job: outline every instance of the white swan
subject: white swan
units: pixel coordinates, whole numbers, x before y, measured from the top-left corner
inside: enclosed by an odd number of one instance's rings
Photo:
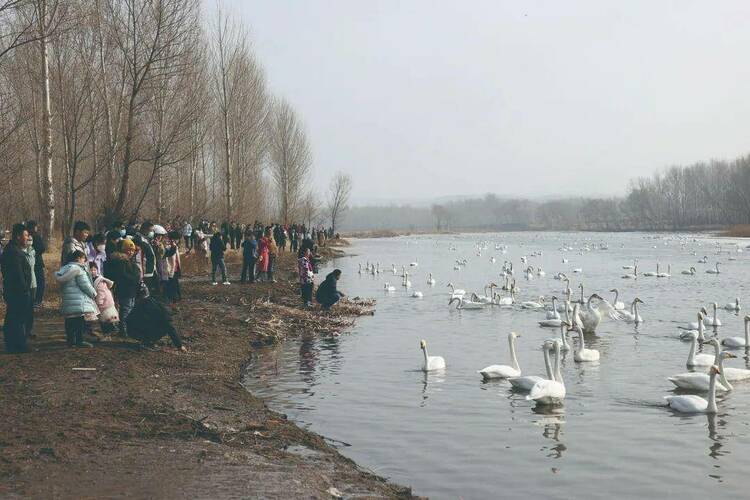
[[[412,287],[411,286],[411,282],[408,278],[409,274],[405,272],[404,275],[402,282],[402,286],[406,288]]]
[[[710,366],[714,364],[720,352],[720,347],[717,342],[715,346],[716,353],[714,356],[704,353],[696,353],[698,345],[698,335],[694,333],[691,336],[691,343],[686,364],[688,368],[699,366]]]
[[[499,294],[495,293],[495,298],[493,302],[494,305],[506,306],[510,306],[515,304],[515,299],[513,291],[511,291],[509,296],[505,297],[501,297]]]
[[[717,314],[718,304],[714,302],[712,305],[713,311],[713,316],[709,316],[704,312],[704,322],[705,326],[709,326],[718,327],[722,325],[721,321],[718,318]]]
[[[654,272],[651,271],[643,273],[642,276],[647,277],[656,277],[659,273],[659,263],[657,263],[656,266],[656,271]]]
[[[508,380],[515,389],[520,391],[529,392],[537,382],[539,382],[546,379],[540,376],[529,375],[531,376],[510,377]],[[549,351],[553,345],[553,341],[546,341],[542,347],[547,380],[554,380],[554,376],[551,365],[549,355]]]
[[[541,269],[543,268],[539,267],[537,269],[537,276],[540,277],[544,277],[546,276],[546,272]]]
[[[729,303],[727,304],[722,308],[728,311],[739,312],[741,309],[739,298],[736,298],[734,303]]]
[[[678,388],[689,390],[706,391],[710,389],[710,378],[707,373],[699,372],[686,372],[666,378]],[[736,356],[727,352],[722,352],[718,358],[718,366],[720,370],[720,379],[715,390],[724,392],[733,390],[733,387],[723,374],[723,359],[736,358]]]
[[[744,337],[729,337],[725,338],[721,341],[722,345],[732,348],[737,348],[750,347],[750,315],[746,315],[744,318]]]
[[[436,280],[433,277],[432,273],[430,273],[428,278],[427,283],[428,285],[432,286],[436,284]]]
[[[622,266],[622,269],[625,270],[634,270],[637,264],[637,260],[634,260],[634,261],[633,265],[626,265]]]
[[[698,321],[695,323],[690,323],[690,326],[695,325],[696,328],[687,330],[680,332],[679,336],[681,340],[692,340],[692,335],[697,335],[697,340],[700,342],[704,342],[705,338],[704,334],[705,326],[703,322],[703,312],[699,310],[698,317]]]
[[[552,296],[552,309],[548,311],[547,310],[546,317],[547,320],[560,319],[560,317],[559,313],[557,309],[557,300],[558,300],[556,296]]]
[[[643,304],[643,301],[637,297],[636,297],[631,304],[630,311],[620,311],[619,313],[622,317],[625,322],[630,323],[639,324],[643,322],[643,319],[640,315],[637,308],[637,304],[639,303]]]
[[[491,365],[479,370],[479,372],[485,380],[491,379],[517,377],[521,375],[521,370],[516,356],[515,343],[516,338],[521,337],[517,333],[512,332],[508,334],[508,338],[511,361],[511,365]]]
[[[567,330],[572,326],[568,322],[564,321],[560,325],[560,339],[552,338],[547,340],[547,342],[553,342],[557,340],[560,340],[561,344],[561,350],[566,352],[570,350],[570,345],[567,339]]]
[[[577,348],[574,351],[574,360],[577,362],[594,362],[600,360],[600,354],[598,350],[585,348],[585,344],[583,331],[579,325],[574,325],[572,330],[577,332],[579,341]]]
[[[426,341],[423,338],[420,342],[420,348],[422,349],[424,356],[424,364],[422,370],[425,371],[430,371],[444,369],[446,365],[444,358],[440,356],[429,356],[428,354]]]
[[[705,256],[704,257],[698,260],[697,262],[702,264],[706,264],[708,262],[708,258],[709,257]]]
[[[449,301],[448,305],[451,305],[455,302],[457,302],[456,310],[473,310],[484,309],[487,304],[466,300],[462,297],[452,297]]]
[[[386,282],[384,285],[384,290],[387,292],[394,292],[396,291],[396,287]]]
[[[719,368],[715,365],[710,367],[709,375],[710,379],[709,388],[708,400],[695,395],[685,395],[663,396],[667,402],[667,406],[676,411],[682,413],[716,413],[717,409],[715,396],[716,390],[716,376],[719,372]]]
[[[520,307],[524,309],[540,309],[544,307],[545,299],[543,296],[539,296],[538,301],[527,301],[520,303]]]
[[[717,262],[714,269],[708,269],[707,268],[706,273],[711,274],[720,274],[719,265],[721,263]]]
[[[413,298],[423,298],[423,293],[420,291],[414,291],[411,296]]]
[[[452,283],[448,283],[447,285],[451,290],[451,298],[462,298],[465,294],[466,296],[466,291],[462,289],[456,289]]]
[[[637,279],[638,275],[638,269],[637,265],[635,265],[632,274],[626,274],[621,276],[622,279]]]
[[[615,296],[612,305],[615,310],[621,311],[625,310],[625,306],[624,302],[620,301],[618,301],[619,295],[619,291],[615,288],[610,290],[611,293],[615,293]]]
[[[658,271],[656,277],[661,278],[666,278],[671,277],[671,264],[669,264],[667,273],[661,272],[660,274]]]
[[[689,270],[685,270],[681,271],[681,274],[686,275],[694,275],[696,274],[696,270],[695,267],[690,267]]]
[[[548,405],[556,405],[562,403],[566,395],[566,390],[560,369],[560,342],[556,340],[554,344],[555,354],[555,363],[554,380],[542,380],[536,383],[532,388],[529,395],[526,396],[526,400],[534,400],[537,404]]]
[[[494,283],[490,283],[484,287],[484,291],[485,295],[479,295],[475,293],[472,293],[471,297],[473,301],[487,304],[491,304],[493,302],[494,294],[494,290],[498,286]],[[487,296],[487,291],[488,287],[491,293]]]
[[[613,309],[607,301],[597,294],[592,294],[586,302],[585,307],[579,311],[581,325],[586,333],[594,333],[601,320],[601,313],[598,308],[603,306],[611,318],[619,320],[621,317],[619,313]],[[600,301],[597,307],[593,307],[592,302],[593,299],[597,299]],[[574,320],[576,320],[575,313],[574,314]]]

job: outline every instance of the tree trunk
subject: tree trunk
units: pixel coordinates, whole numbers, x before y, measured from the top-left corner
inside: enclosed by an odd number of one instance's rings
[[[43,130],[42,165],[41,187],[42,191],[42,203],[41,226],[49,235],[54,227],[55,217],[55,202],[52,165],[53,160],[52,151],[52,123],[49,74],[49,58],[47,34],[47,0],[39,0],[39,28],[41,59]]]

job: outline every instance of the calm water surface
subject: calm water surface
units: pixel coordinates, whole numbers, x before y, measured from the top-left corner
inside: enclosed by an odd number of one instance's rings
[[[750,382],[737,382],[731,395],[718,395],[718,415],[677,416],[664,408],[662,396],[673,393],[666,376],[684,372],[689,344],[676,339],[677,326],[694,320],[699,307],[715,301],[721,305],[747,297],[750,252],[745,241],[669,235],[568,233],[505,233],[501,234],[410,237],[356,241],[349,251],[357,255],[335,260],[322,273],[342,268],[341,289],[351,294],[378,298],[376,316],[359,319],[354,329],[335,338],[294,340],[257,355],[244,377],[247,388],[307,428],[338,441],[342,453],[374,471],[432,498],[561,498],[640,497],[701,498],[711,494],[724,498],[747,498],[750,494]],[[543,312],[498,308],[476,311],[449,310],[447,282],[478,293],[489,280],[497,281],[503,260],[513,261],[522,301],[562,293],[563,283],[551,277],[561,270],[573,278],[572,288],[583,282],[587,295],[595,290],[611,300],[610,288],[618,287],[625,302],[638,295],[646,304],[640,311],[646,322],[638,327],[605,319],[586,343],[602,352],[599,364],[575,363],[569,353],[562,363],[568,398],[556,411],[540,410],[502,381],[483,383],[477,370],[494,363],[509,364],[507,332],[519,331],[518,356],[524,374],[544,374],[540,343],[559,331],[538,327]],[[657,259],[665,272],[670,263],[672,278],[621,279],[623,265],[632,264],[633,258],[639,258],[639,272],[655,270]],[[430,354],[444,356],[448,366],[444,373],[423,374],[419,338],[427,339]],[[721,311],[721,336],[742,336],[744,311],[740,316]],[[424,298],[414,300],[390,271],[391,264],[407,265],[414,290],[423,291]],[[527,281],[522,278],[520,258],[539,250],[543,256],[529,258],[529,264],[542,267],[548,276]],[[358,265],[369,260],[389,271],[376,276],[357,274]],[[734,351],[739,355],[726,366],[747,367],[745,351]],[[579,251],[583,246],[606,241],[608,250]],[[723,263],[719,276],[704,273],[717,260]],[[387,280],[399,289],[388,295],[382,290]],[[461,271],[453,270],[455,259],[469,260]],[[695,277],[679,274],[691,266],[698,268]],[[430,271],[438,282],[433,288],[426,284]],[[495,249],[498,244],[508,245],[506,254]],[[708,254],[709,265],[696,262]],[[477,244],[487,245],[477,257]],[[563,244],[577,250],[562,252]]]

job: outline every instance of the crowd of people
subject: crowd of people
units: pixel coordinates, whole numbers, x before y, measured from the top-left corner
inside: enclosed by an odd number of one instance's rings
[[[168,304],[181,300],[180,279],[182,272],[182,256],[194,253],[210,262],[211,285],[218,286],[217,271],[223,285],[230,285],[224,254],[231,249],[241,252],[242,262],[239,283],[276,282],[274,272],[276,260],[281,252],[296,252],[301,297],[305,307],[312,307],[314,285],[318,259],[315,255],[316,247],[334,236],[332,229],[307,228],[303,225],[260,224],[217,223],[202,220],[194,224],[187,220],[178,219],[163,226],[147,221],[137,224],[114,223],[106,230],[95,234],[85,221],[75,221],[70,236],[63,240],[59,270],[53,274],[59,286],[67,344],[72,347],[93,347],[92,340],[109,340],[113,334],[138,340],[144,349],[153,349],[156,342],[168,335],[177,349],[186,350],[173,325]],[[7,243],[0,242],[0,266],[6,310],[4,336],[6,352],[27,352],[29,339],[34,337],[34,310],[42,305],[45,295],[47,242],[35,220],[13,225]],[[315,299],[326,311],[344,296],[336,287],[342,271],[334,269],[318,287]]]

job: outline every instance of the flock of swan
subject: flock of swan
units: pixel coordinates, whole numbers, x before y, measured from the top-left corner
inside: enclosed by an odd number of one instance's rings
[[[493,364],[478,370],[483,380],[503,379],[508,381],[514,390],[527,393],[526,399],[540,405],[561,405],[566,398],[566,388],[561,371],[561,356],[571,350],[575,363],[594,363],[600,361],[600,351],[586,347],[586,335],[595,334],[603,319],[638,325],[645,321],[638,307],[646,305],[638,296],[627,302],[620,300],[620,292],[616,287],[609,290],[614,296],[611,303],[596,292],[586,296],[583,282],[578,284],[575,300],[570,278],[565,272],[554,273],[553,278],[564,284],[560,297],[553,293],[549,297],[539,296],[519,303],[520,286],[516,282],[513,262],[505,260],[499,275],[501,286],[490,280],[481,292],[468,292],[448,281],[448,305],[459,310],[482,310],[495,307],[537,311],[543,315],[538,322],[539,327],[556,329],[556,336],[542,340],[541,349],[545,370],[544,374],[528,375],[522,371],[516,352],[516,344],[522,336],[513,331],[507,335],[509,359],[507,364]],[[722,325],[718,315],[720,309],[736,314],[742,309],[738,298],[722,307],[715,302],[709,304],[710,311],[702,306],[695,317],[698,321],[679,326],[676,338],[689,343],[686,366],[689,371],[666,377],[678,389],[705,394],[679,394],[663,396],[667,407],[678,413],[713,413],[717,411],[716,393],[736,390],[732,383],[750,379],[750,370],[724,366],[724,361],[738,357],[726,349],[750,349],[750,315],[744,317],[744,335],[719,337],[719,329]],[[654,271],[638,272],[638,260],[621,268],[627,272],[621,279],[657,278],[671,278],[671,265],[667,264],[667,271],[657,262]],[[427,341],[422,339],[419,344],[424,358],[422,370],[426,372],[445,370],[447,365],[444,357],[429,355]],[[547,276],[541,267],[529,265],[530,257],[542,256],[542,252],[535,252],[529,256],[521,257],[521,277],[528,281]],[[401,277],[401,288],[411,290],[412,284],[406,264],[399,269],[393,264],[389,272],[395,277]],[[382,274],[380,264],[368,263],[359,266],[359,274]],[[459,271],[469,264],[467,259],[455,259],[454,271]],[[705,274],[720,275],[719,261],[705,270]],[[585,246],[580,252],[607,249],[605,244]],[[693,265],[679,274],[694,277],[698,271]],[[430,272],[424,282],[431,288],[438,283]],[[397,288],[389,282],[384,282],[385,293],[395,292]],[[507,254],[508,245],[496,245],[495,250]],[[477,244],[477,257],[488,247],[484,244]],[[415,290],[409,296],[422,299],[423,292]],[[583,275],[583,268],[577,267],[571,270],[574,275]],[[704,347],[714,349],[712,354],[699,352]],[[707,265],[709,257],[703,257],[696,262]],[[410,262],[408,268],[418,268],[418,262]],[[573,247],[562,247],[561,252],[572,251]],[[494,264],[497,260],[493,255],[489,261]],[[714,329],[711,334],[706,334],[706,328]],[[563,265],[569,261],[562,258]]]

